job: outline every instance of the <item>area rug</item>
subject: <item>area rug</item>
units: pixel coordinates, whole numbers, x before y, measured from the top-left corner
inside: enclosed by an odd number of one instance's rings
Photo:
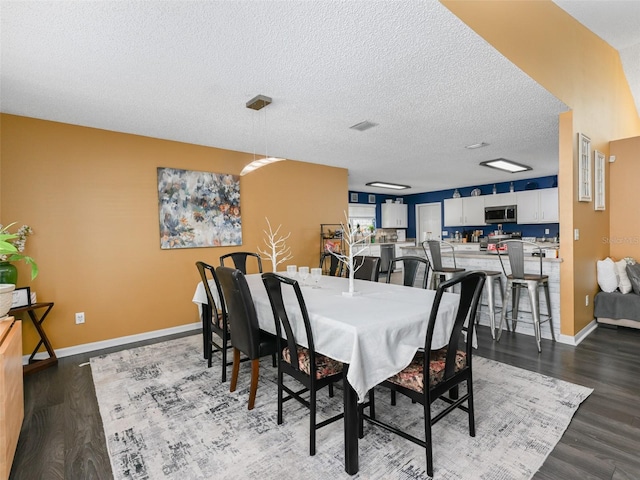
[[[236,392],[229,393],[229,383],[220,384],[220,359],[214,359],[214,367],[207,369],[202,356],[202,336],[196,335],[179,339],[92,358],[91,365],[100,412],[103,422],[114,478],[139,480],[172,479],[186,480],[212,478],[239,479],[269,479],[290,478],[310,480],[341,479],[427,479],[425,450],[373,425],[365,424],[365,436],[359,443],[359,473],[351,477],[344,472],[344,442],[342,421],[318,430],[317,454],[308,456],[309,442],[308,411],[295,401],[285,403],[284,424],[276,425],[276,373],[269,359],[263,360],[255,410],[247,411],[250,365],[243,362]],[[531,478],[560,439],[580,404],[593,390],[475,356],[474,361],[474,388],[476,412],[476,438],[469,437],[466,413],[455,411],[434,426],[434,479],[469,479],[522,480]],[[381,419],[396,423],[406,430],[423,437],[422,407],[399,395],[397,407],[390,407],[388,392],[381,388],[377,396],[376,414]],[[319,393],[318,421],[342,411],[342,391],[338,389],[332,399],[325,390]]]

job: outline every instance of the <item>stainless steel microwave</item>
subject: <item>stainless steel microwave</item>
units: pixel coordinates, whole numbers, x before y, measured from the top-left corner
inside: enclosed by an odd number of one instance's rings
[[[517,205],[509,205],[507,206],[499,206],[485,207],[485,223],[490,224],[513,223],[517,222]]]

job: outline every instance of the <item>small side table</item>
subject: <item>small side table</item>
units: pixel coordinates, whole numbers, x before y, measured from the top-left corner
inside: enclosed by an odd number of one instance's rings
[[[23,366],[23,374],[26,375],[40,371],[51,366],[57,365],[58,359],[42,325],[48,314],[55,304],[52,302],[46,302],[42,303],[36,303],[31,305],[10,309],[9,314],[13,316],[20,313],[27,312],[39,335],[40,339],[30,356],[28,360],[28,364]],[[49,355],[49,358],[40,360],[34,358],[36,354],[42,345],[44,345]],[[36,314],[36,310],[45,309],[40,318]]]

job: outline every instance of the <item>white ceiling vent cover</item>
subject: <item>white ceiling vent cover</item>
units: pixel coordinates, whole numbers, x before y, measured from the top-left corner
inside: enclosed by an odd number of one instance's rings
[[[358,123],[348,128],[360,131],[364,131],[372,128],[379,125],[375,123],[368,121],[365,121]]]

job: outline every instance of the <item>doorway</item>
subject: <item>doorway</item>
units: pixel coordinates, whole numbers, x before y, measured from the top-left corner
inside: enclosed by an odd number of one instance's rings
[[[442,229],[441,206],[441,202],[436,202],[434,203],[420,204],[416,205],[416,242],[418,246],[421,242],[430,239],[441,240]]]

